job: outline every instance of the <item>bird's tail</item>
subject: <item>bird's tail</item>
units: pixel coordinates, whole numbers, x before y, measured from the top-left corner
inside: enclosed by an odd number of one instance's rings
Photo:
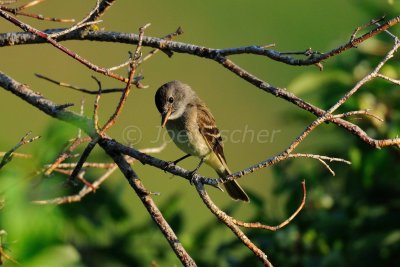
[[[224,184],[224,186],[227,192],[230,196],[232,198],[235,200],[241,200],[246,202],[250,202],[250,199],[240,185],[234,180],[232,181],[230,181]],[[229,170],[227,169],[223,170],[225,171],[217,171],[218,175],[221,177],[223,177],[231,174]]]

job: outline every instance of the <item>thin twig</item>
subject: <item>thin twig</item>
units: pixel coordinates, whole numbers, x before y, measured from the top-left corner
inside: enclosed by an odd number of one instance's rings
[[[264,229],[272,231],[276,231],[282,228],[290,223],[298,214],[304,207],[306,202],[306,187],[304,179],[302,182],[303,197],[301,202],[299,206],[296,210],[291,216],[281,223],[279,225],[273,226],[266,225],[258,222],[254,223],[249,223],[240,221],[235,219],[236,218],[231,217],[229,218],[233,221],[232,222],[239,226],[249,228],[257,228]]]
[[[98,94],[97,92],[96,98],[94,104],[94,109],[93,116],[94,128],[97,130],[95,131],[99,131],[98,125],[98,116],[99,102],[102,92],[102,86],[100,81],[94,76],[91,77],[97,82],[98,86]]]
[[[324,165],[333,176],[335,176],[335,172],[334,172],[326,161],[333,162],[340,162],[345,163],[350,165],[351,163],[352,162],[339,158],[337,158],[319,155],[311,154],[295,153],[297,154],[290,154],[289,153],[288,158],[301,158],[299,157],[306,158],[310,158],[318,160],[320,163]]]
[[[45,0],[35,0],[15,8],[9,8],[4,6],[0,6],[1,10],[2,9],[16,15],[25,16],[33,18],[40,20],[45,20],[49,21],[62,22],[66,23],[69,22],[73,22],[76,20],[72,19],[60,19],[56,18],[44,17],[43,15],[37,14],[28,13],[21,11],[21,10],[29,8],[34,6],[44,1]],[[0,2],[0,5],[5,4],[2,2]]]
[[[146,24],[145,26],[139,28],[139,41],[137,46],[131,63],[131,67],[128,80],[124,91],[121,97],[117,107],[114,113],[113,114],[102,128],[100,134],[101,134],[107,131],[115,122],[117,118],[122,111],[125,102],[130,92],[131,86],[135,73],[137,69],[137,63],[140,58],[140,53],[145,29],[150,26],[150,24]]]
[[[76,147],[83,143],[88,142],[90,141],[90,137],[87,137],[83,138],[75,138],[71,143],[64,151],[59,154],[52,164],[46,166],[47,169],[45,170],[44,174],[48,176],[49,175],[60,165],[63,161],[72,156],[72,152],[76,149]]]
[[[85,162],[83,165],[84,168],[96,168],[107,169],[107,171],[92,183],[91,182],[91,186],[84,185],[78,194],[67,196],[60,197],[47,200],[39,200],[33,201],[33,203],[45,205],[46,204],[63,204],[81,201],[84,197],[90,193],[96,191],[93,189],[98,189],[102,183],[108,179],[119,167],[114,163],[93,163]],[[160,153],[166,146],[166,144],[160,145],[162,146],[152,148],[142,149],[141,152],[146,153]],[[57,172],[64,168],[66,169],[75,168],[76,163],[63,163],[58,165]],[[125,155],[125,159],[130,165],[138,160]],[[69,171],[64,174],[69,175],[72,173]]]
[[[381,122],[384,122],[384,120],[376,115],[372,113],[367,109],[368,110],[363,110],[351,111],[336,115],[332,116],[334,118],[343,118],[350,117],[356,115],[364,115],[369,116]]]
[[[151,51],[144,57],[138,63],[138,64],[142,64],[143,62],[147,60],[160,51],[162,51],[166,52],[169,57],[170,57],[172,56],[172,52],[167,53],[168,50],[163,50],[156,48]],[[166,40],[171,40],[175,37],[180,35],[183,34],[183,31],[181,27],[177,27],[179,28],[174,32],[167,35],[163,37],[162,38]],[[111,67],[109,69],[110,71],[114,71],[121,68],[129,65],[130,64],[130,60],[127,61],[117,66]]]
[[[14,152],[13,154],[12,152],[12,157],[16,158],[20,158],[27,159],[32,158],[32,155],[31,154],[19,153]],[[4,157],[5,156],[7,152],[0,152],[0,157]]]
[[[92,21],[96,21],[97,20],[102,16],[103,16],[108,9],[113,5],[116,0],[97,0],[96,5],[85,19],[82,20],[81,23],[82,24]],[[80,34],[83,35],[85,35],[85,33]]]
[[[378,77],[391,82],[397,85],[400,85],[400,80],[394,79],[382,74],[378,73],[377,76]]]
[[[34,74],[39,78],[43,79],[50,82],[58,85],[64,87],[72,89],[78,91],[88,94],[98,95],[98,90],[90,90],[72,85],[69,84],[64,82],[57,81],[55,80],[40,74],[36,74],[38,73]],[[102,89],[102,94],[113,93],[119,92],[123,92],[125,90],[122,88],[115,88],[111,89]]]
[[[386,17],[384,16],[383,16],[380,18],[372,20],[364,25],[360,26],[356,28],[351,36],[350,41],[351,42],[353,42],[356,37],[357,33],[361,30],[371,26],[372,25],[377,24],[379,27],[379,22],[383,20]]]
[[[81,101],[80,110],[80,116],[83,116],[84,114],[84,107],[85,101],[82,97]],[[77,137],[78,138],[80,139],[82,134],[82,131],[79,127]]]
[[[0,163],[0,169],[4,167],[5,165],[11,161],[13,157],[13,153],[19,148],[24,145],[32,142],[40,138],[40,136],[36,136],[28,139],[28,137],[31,133],[32,132],[28,132],[16,145],[4,154]],[[21,157],[21,154],[20,155]]]
[[[32,203],[44,205],[53,204],[57,204],[57,205],[70,203],[74,202],[78,202],[80,201],[88,194],[95,191],[94,189],[98,189],[100,185],[118,169],[118,167],[116,164],[112,164],[112,167],[107,170],[104,174],[89,186],[85,185],[83,187],[79,192],[79,193],[74,195],[55,198],[48,200],[36,200]]]
[[[97,143],[100,139],[100,135],[95,136],[97,137],[92,138],[92,139],[87,146],[83,152],[80,158],[71,174],[68,179],[68,182],[73,182],[80,172],[83,166],[90,154],[92,150],[93,150]]]
[[[61,36],[67,34],[71,32],[79,29],[85,27],[98,24],[104,21],[100,20],[97,20],[99,21],[91,21],[83,23],[78,24],[64,30],[59,32],[54,33],[49,35],[50,38],[56,39]]]

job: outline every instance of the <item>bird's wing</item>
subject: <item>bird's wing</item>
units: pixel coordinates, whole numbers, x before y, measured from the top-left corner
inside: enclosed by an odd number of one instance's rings
[[[210,149],[215,153],[222,164],[226,167],[226,160],[224,154],[222,138],[219,130],[216,125],[215,119],[209,111],[204,105],[197,105],[197,118],[200,132],[205,139]]]

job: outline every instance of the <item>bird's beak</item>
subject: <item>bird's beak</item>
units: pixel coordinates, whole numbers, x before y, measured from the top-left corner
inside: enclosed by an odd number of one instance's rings
[[[162,115],[162,119],[161,123],[162,127],[163,128],[167,122],[172,112],[172,108],[169,108],[165,114],[163,111]]]

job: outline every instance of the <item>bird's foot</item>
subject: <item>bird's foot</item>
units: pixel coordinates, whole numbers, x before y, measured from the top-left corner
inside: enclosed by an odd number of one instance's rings
[[[200,167],[203,163],[204,162],[204,158],[205,157],[201,158],[200,162],[196,168],[192,171],[190,173],[190,183],[192,186],[197,178],[197,172]]]
[[[176,162],[174,161],[167,161],[164,166],[166,168],[171,168],[176,166]]]
[[[176,164],[184,159],[185,159],[191,156],[192,155],[188,154],[180,158],[178,158],[178,159],[174,161],[170,161],[166,162],[165,166],[163,167],[167,168],[171,168],[176,166]]]

